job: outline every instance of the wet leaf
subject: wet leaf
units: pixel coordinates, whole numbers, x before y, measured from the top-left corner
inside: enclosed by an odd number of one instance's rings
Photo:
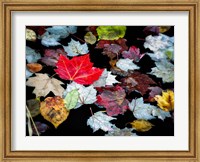
[[[89,52],[88,47],[86,43],[82,44],[81,45],[79,41],[74,41],[76,40],[71,39],[71,42],[68,43],[68,46],[63,46],[63,47],[65,51],[66,53],[67,51],[67,55],[72,57],[75,56],[87,54]]]
[[[130,104],[129,102],[129,109],[134,112],[133,113],[134,117],[138,119],[148,120],[155,119],[156,116],[160,119],[164,121],[165,118],[167,117],[171,117],[170,113],[168,112],[166,112],[160,109],[155,106],[151,105],[148,103],[144,103],[142,96],[141,98],[135,99],[134,98]]]
[[[57,41],[60,41],[60,36],[58,35],[53,34],[49,34],[49,32],[45,32],[41,37],[42,38],[41,43],[42,45],[48,47],[53,46],[57,46],[61,44]]]
[[[100,26],[95,30],[97,30],[98,38],[98,40],[116,40],[120,38],[123,38],[125,34],[126,30],[126,26]]]
[[[132,133],[132,131],[135,129],[131,128],[128,128],[120,129],[116,127],[114,127],[113,130],[107,132],[109,133],[105,134],[105,136],[137,136],[136,133]]]
[[[151,68],[151,72],[148,74],[154,75],[159,78],[162,78],[163,83],[169,83],[174,82],[174,65],[168,61],[167,60],[163,60],[159,62],[155,62],[156,66],[156,67]]]
[[[75,107],[76,108],[78,108],[84,104],[91,104],[95,102],[96,100],[96,95],[97,91],[94,89],[93,85],[86,87],[82,85],[78,84],[74,82],[71,82],[73,83],[67,85],[67,88],[63,94],[65,96],[69,95],[67,94],[74,90],[78,90],[79,95],[78,97],[78,101]]]
[[[35,124],[37,129],[40,135],[41,134],[45,132],[49,129],[49,126],[43,123],[36,121]],[[32,126],[33,134],[36,135],[37,135],[35,128]]]
[[[111,117],[103,113],[104,112],[98,111],[100,112],[93,113],[95,114],[91,116],[87,121],[87,125],[91,127],[93,130],[93,132],[95,132],[100,129],[106,132],[106,131],[110,131],[113,130],[114,125],[111,123],[110,122],[111,120],[115,120],[116,118]]]
[[[87,32],[84,37],[85,42],[86,42],[92,45],[96,43],[96,36],[92,34],[94,33],[90,32]]]
[[[125,59],[119,59],[116,64],[117,67],[124,71],[128,72],[128,70],[135,70],[141,68],[139,67],[132,62],[133,61],[127,58]]]
[[[37,63],[31,63],[27,64],[27,67],[30,72],[35,73],[41,71],[42,69],[43,68],[41,64]]]
[[[27,46],[26,47],[26,59],[28,63],[33,63],[38,61],[41,57],[40,53],[37,52],[33,49]]]
[[[62,49],[55,49],[57,50],[51,49],[45,49],[44,55],[45,56],[41,58],[41,62],[42,62],[47,65],[50,66],[51,66],[55,67],[60,55],[60,54],[65,55],[67,55],[65,51]]]
[[[87,55],[81,56],[76,56],[74,57],[70,60],[66,57],[62,55],[60,56],[57,65],[56,63],[57,68],[55,71],[59,76],[59,77],[63,79],[68,80],[74,81],[79,84],[89,85],[93,83],[94,81],[98,80],[102,73],[104,69],[100,69],[95,67],[93,67],[93,63],[90,62],[90,58],[88,53]]]
[[[36,97],[43,96],[45,97],[50,91],[54,93],[57,96],[62,96],[62,94],[64,90],[64,89],[61,85],[61,84],[65,84],[64,83],[54,78],[48,78],[50,77],[46,74],[37,73],[35,75],[37,76],[33,77],[30,77],[26,83],[27,86],[35,87],[34,91],[32,92],[37,95],[36,96]]]
[[[140,49],[134,46],[131,46],[129,49],[129,51],[124,51],[123,50],[122,55],[124,58],[128,58],[136,62],[137,62],[141,61],[139,60],[145,55],[140,53]]]
[[[97,96],[97,101],[96,103],[100,106],[102,106],[106,108],[106,111],[109,116],[115,116],[119,114],[124,114],[124,113],[128,108],[128,101],[126,98],[125,100],[126,94],[124,90],[124,89],[117,85],[117,86],[109,88],[106,88],[101,94]]]
[[[174,92],[170,90],[165,91],[167,92],[163,91],[162,92],[162,96],[158,95],[157,95],[154,97],[157,102],[159,107],[163,110],[168,112],[169,111],[175,110],[174,109]]]
[[[26,103],[28,108],[30,112],[32,117],[34,117],[40,114],[40,108],[39,110],[40,106],[40,101],[36,99],[29,99],[31,100],[27,100]]]
[[[134,129],[135,129],[139,132],[144,132],[148,131],[153,127],[151,126],[155,126],[148,121],[144,120],[134,120],[134,121],[130,123]]]
[[[127,77],[122,79],[121,81],[122,83],[122,88],[123,86],[126,90],[126,91],[130,93],[131,92],[135,90],[139,91],[142,95],[146,94],[146,91],[147,93],[149,86],[150,88],[150,85],[156,84],[148,75],[140,73],[141,72],[134,72]]]
[[[29,29],[26,29],[26,40],[35,42],[37,38],[36,34],[33,30]]]
[[[54,97],[47,97],[42,103],[41,101],[40,108],[41,114],[44,118],[45,119],[53,124],[56,129],[61,123],[62,123],[66,120],[69,114],[69,110],[68,112],[65,106],[64,101],[61,97],[57,96]]]
[[[79,93],[77,89],[72,90],[71,92],[67,93],[67,94],[64,100],[66,108],[69,110],[75,108],[77,104],[79,97]]]

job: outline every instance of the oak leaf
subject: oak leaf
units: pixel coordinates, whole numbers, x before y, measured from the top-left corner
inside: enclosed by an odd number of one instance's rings
[[[76,56],[74,57],[70,60],[66,57],[62,55],[60,55],[59,59],[56,65],[57,69],[55,69],[55,71],[59,76],[61,78],[67,80],[75,81],[75,82],[80,84],[89,85],[93,83],[94,81],[98,80],[101,75],[103,71],[103,69],[98,69],[100,68],[93,67],[93,63],[90,62],[90,58],[88,53],[87,55],[81,56]]]
[[[34,74],[37,76],[33,77],[30,77],[26,83],[27,86],[35,87],[34,91],[32,92],[37,95],[36,96],[36,97],[43,96],[45,97],[50,91],[54,93],[57,96],[62,96],[62,94],[64,90],[64,89],[61,85],[61,84],[65,84],[64,83],[54,78],[48,78],[50,77],[46,74],[38,73]]]

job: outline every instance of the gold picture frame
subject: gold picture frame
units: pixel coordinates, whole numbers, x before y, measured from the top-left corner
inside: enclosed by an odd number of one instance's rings
[[[14,161],[46,161],[50,162],[65,161],[124,161],[122,162],[133,161],[137,162],[141,161],[157,161],[196,162],[200,161],[199,154],[200,146],[200,110],[199,112],[200,103],[198,99],[200,96],[200,75],[199,77],[200,69],[200,15],[200,0],[153,0],[117,0],[119,1],[111,0],[72,0],[74,1],[66,0],[58,0],[60,1],[50,0],[1,0],[1,41],[0,45],[1,53],[0,58],[1,64],[0,77],[1,75],[0,90],[1,94],[0,95],[1,106],[0,111],[0,135],[1,139],[0,150],[1,161],[9,162]],[[11,151],[11,87],[12,78],[11,73],[11,15],[12,11],[147,11],[189,11],[189,151],[83,151]]]

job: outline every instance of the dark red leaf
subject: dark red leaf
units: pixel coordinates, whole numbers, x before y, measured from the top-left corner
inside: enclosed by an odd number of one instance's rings
[[[147,92],[150,85],[155,84],[157,84],[147,75],[143,74],[139,72],[134,72],[129,76],[127,77],[122,79],[121,81],[122,83],[122,87],[125,88],[128,93],[129,93],[135,90],[139,91],[142,95],[146,94],[146,92]]]
[[[96,103],[100,106],[102,106],[106,108],[106,111],[109,116],[115,116],[119,114],[124,114],[124,113],[128,108],[128,103],[129,103],[127,99],[125,99],[126,95],[126,94],[123,88],[117,85],[116,87],[104,88],[102,89],[105,89],[101,94],[97,96],[97,100]]]

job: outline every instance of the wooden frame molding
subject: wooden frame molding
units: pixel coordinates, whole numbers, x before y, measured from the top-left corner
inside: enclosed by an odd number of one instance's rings
[[[108,1],[100,0],[72,0],[74,1],[66,0],[58,0],[60,1],[50,0],[1,0],[1,40],[0,47],[1,53],[0,58],[1,64],[0,77],[1,75],[0,90],[0,101],[1,105],[0,112],[0,131],[1,143],[0,150],[1,160],[6,162],[17,161],[59,161],[125,161],[123,162],[130,161],[163,161],[198,162],[200,153],[200,130],[200,90],[199,84],[200,82],[200,45],[199,41],[200,37],[200,0],[142,0],[106,0]],[[12,118],[11,113],[11,83],[12,79],[11,72],[11,19],[11,13],[14,11],[147,11],[189,11],[189,151],[83,151],[85,152],[77,151],[11,151],[11,122]]]

